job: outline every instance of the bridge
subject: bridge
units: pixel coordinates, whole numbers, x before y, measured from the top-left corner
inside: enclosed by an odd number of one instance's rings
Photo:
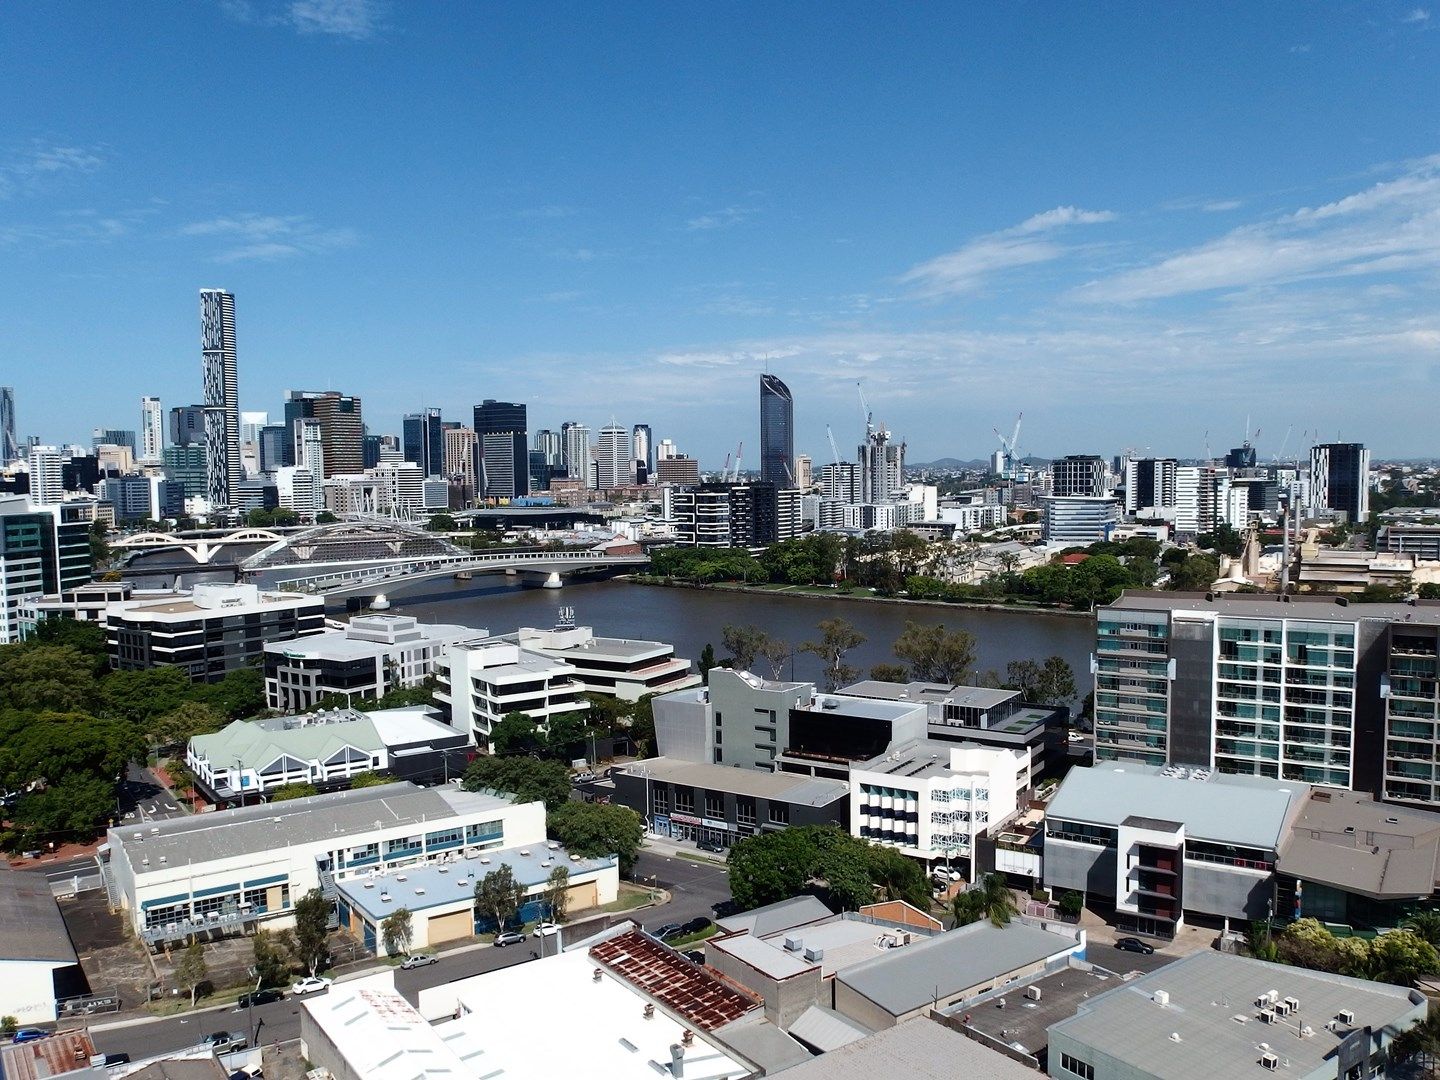
[[[596,572],[644,566],[649,560],[647,555],[612,555],[596,550],[560,550],[540,552],[499,551],[459,555],[391,559],[318,574],[279,580],[274,584],[280,590],[315,594],[338,595],[392,583],[404,583],[436,577],[473,573],[520,573],[547,588],[560,588],[566,575],[582,572]]]
[[[267,529],[245,528],[231,531],[209,530],[174,534],[147,532],[127,535],[108,542],[112,550],[132,555],[147,551],[177,549],[185,552],[199,565],[209,565],[217,553],[225,546],[236,545],[271,544],[285,539],[278,533]]]

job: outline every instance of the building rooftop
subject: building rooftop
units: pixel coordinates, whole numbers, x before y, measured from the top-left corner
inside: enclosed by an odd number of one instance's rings
[[[1419,991],[1210,951],[1192,954],[1081,1003],[1077,1014],[1050,1027],[1050,1046],[1061,1033],[1112,1058],[1111,1069],[1172,1080],[1210,1080],[1215,1076],[1258,1075],[1262,1041],[1282,1061],[1288,1075],[1304,1076],[1323,1066],[1334,1074],[1336,1049],[1349,1031],[1369,1027],[1376,1031],[1425,1016],[1425,998]],[[1274,1023],[1261,1023],[1256,1001],[1269,992],[1299,1001],[1299,1011]],[[1343,1009],[1354,1013],[1353,1023],[1330,1024]],[[1166,1004],[1154,1000],[1160,990],[1169,997]]]
[[[1040,978],[1005,987],[978,1000],[960,1003],[943,1011],[946,1015],[1016,1050],[1036,1058],[1043,1069],[1046,1059],[1049,1026],[1073,1017],[1081,1004],[1119,984],[1121,977],[1102,968],[1063,967]],[[1039,1001],[1028,998],[1025,992],[1032,985],[1040,991]],[[1004,1009],[997,1006],[1001,996],[1007,1001]]]
[[[588,950],[591,959],[609,969],[665,1006],[670,1011],[704,1032],[719,1028],[758,1008],[761,1001],[744,989],[720,977],[708,968],[691,963],[673,950],[638,929],[598,942]]]
[[[726,933],[748,933],[758,936],[764,936],[832,916],[831,910],[817,898],[808,894],[768,905],[717,920],[719,928]]]
[[[1282,846],[1277,866],[1283,874],[1382,900],[1429,897],[1440,880],[1440,814],[1380,803],[1365,795],[1349,791],[1316,789],[1310,793]]]
[[[985,710],[1004,703],[1018,696],[1018,691],[964,685],[921,682],[895,683],[873,680],[862,680],[838,691],[845,695],[892,700],[942,703],[947,702],[961,706]]]
[[[1171,821],[1182,817],[1189,837],[1275,851],[1286,834],[1287,824],[1311,788],[1306,784],[1199,770],[1187,770],[1127,763],[1075,768],[1065,778],[1047,808],[1047,817],[1117,826],[1132,816]]]
[[[1105,608],[1167,611],[1204,612],[1258,618],[1285,618],[1327,621],[1351,621],[1366,618],[1440,625],[1440,601],[1418,601],[1414,603],[1360,603],[1329,595],[1292,595],[1283,599],[1277,594],[1214,594],[1213,600],[1200,593],[1142,591],[1127,591]]]
[[[837,979],[893,1015],[901,1015],[968,989],[1078,947],[1079,939],[1014,920],[1005,927],[996,927],[987,921],[972,923],[943,934],[897,948],[839,973]]]
[[[425,864],[396,869],[379,870],[373,875],[363,871],[337,879],[337,886],[351,904],[369,916],[372,922],[382,920],[401,907],[414,912],[471,899],[477,882],[490,872],[508,865],[516,880],[529,889],[546,883],[555,866],[565,866],[572,876],[594,872],[616,864],[614,859],[586,859],[571,855],[557,843],[548,842],[520,847],[486,851],[482,854],[441,864]]]
[[[859,1040],[871,1034],[870,1030],[858,1022],[832,1009],[819,1005],[811,1005],[790,1025],[789,1034],[821,1053],[826,1053]]]
[[[976,751],[987,755],[1000,754],[1014,755],[1010,760],[1014,761],[1018,752],[975,743],[953,742],[930,739],[908,741],[876,757],[853,766],[854,770],[885,774],[906,779],[925,779],[955,775],[973,775],[982,771],[978,766],[973,772],[952,769],[952,751]]]
[[[819,714],[829,713],[894,722],[904,719],[925,706],[923,702],[915,701],[906,702],[840,694],[819,693],[807,702],[803,701],[796,706],[797,710],[801,710]]]
[[[77,955],[46,875],[0,868],[0,961],[46,961],[62,964],[78,964]]]
[[[346,790],[276,803],[246,806],[108,830],[107,840],[113,849],[124,849],[136,874],[284,848],[287,844],[308,843],[331,837],[354,836],[393,826],[439,824],[460,814],[511,806],[508,798],[481,792],[465,792],[451,788],[423,789],[406,782],[364,788]],[[142,871],[140,859],[149,858],[151,864]]]
[[[786,938],[798,938],[802,944],[800,952],[787,954],[803,959],[805,949],[819,951],[822,958],[817,962],[825,978],[887,953],[890,944],[901,931],[845,913],[765,936],[764,943],[773,951],[784,952]]]
[[[294,639],[266,642],[265,651],[296,659],[324,659],[340,661],[379,657],[398,649],[413,648],[422,643],[450,645],[486,637],[486,630],[454,624],[416,623],[416,636],[403,638],[393,643],[352,636],[350,629],[327,631]],[[377,620],[383,616],[367,616],[366,620]]]
[[[761,1069],[767,1076],[812,1059],[812,1054],[806,1047],[764,1017],[747,1017],[726,1027],[712,1036],[720,1044]]]
[[[0,1076],[7,1080],[41,1080],[74,1072],[88,1067],[90,1057],[95,1054],[95,1048],[87,1030],[83,1028],[55,1034],[43,1039],[0,1046]]]
[[[673,647],[663,642],[595,636],[589,627],[567,627],[550,630],[522,627],[515,634],[503,635],[504,639],[516,642],[524,648],[564,657],[579,656],[596,660],[614,660],[628,663],[649,657],[666,656],[673,652]]]
[[[787,1080],[875,1080],[886,1077],[907,1080],[950,1080],[962,1076],[970,1080],[1036,1080],[1037,1074],[1032,1070],[933,1020],[920,1019],[882,1030],[833,1050],[813,1060],[775,1074]]]
[[[848,797],[849,787],[844,781],[811,777],[799,774],[775,773],[728,766],[689,762],[671,758],[659,757],[615,767],[631,775],[688,786],[712,789],[799,805],[823,807]]]

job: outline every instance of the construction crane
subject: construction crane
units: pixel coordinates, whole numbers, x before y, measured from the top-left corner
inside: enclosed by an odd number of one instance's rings
[[[832,431],[829,425],[826,426],[827,437],[829,441],[834,459],[834,463],[838,466],[843,463]]]
[[[992,429],[1000,441],[1005,461],[1007,474],[1013,479],[1018,467],[1018,437],[1020,432],[1023,415],[1023,410],[1017,417],[1012,434],[1008,440],[998,429]]]
[[[738,482],[740,478],[741,468],[741,464],[743,457],[743,439],[738,445],[735,458],[734,481]]]
[[[874,432],[874,427],[872,421],[873,414],[864,395],[863,386],[861,382],[857,380],[856,384],[863,415],[864,415],[865,427],[867,440]]]

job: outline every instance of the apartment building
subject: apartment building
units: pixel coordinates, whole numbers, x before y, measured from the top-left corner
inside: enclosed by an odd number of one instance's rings
[[[450,648],[437,664],[438,687],[434,698],[447,724],[470,732],[477,747],[488,748],[494,726],[510,712],[525,713],[543,730],[555,716],[585,712],[588,707],[573,665],[522,649],[519,645],[496,638],[476,644]]]

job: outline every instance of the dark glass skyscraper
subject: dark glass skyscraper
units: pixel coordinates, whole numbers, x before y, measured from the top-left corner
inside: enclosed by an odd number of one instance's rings
[[[444,475],[444,439],[441,409],[431,408],[414,414],[407,414],[403,419],[403,441],[402,446],[405,460],[420,466],[427,477]]]
[[[512,403],[487,399],[474,407],[474,427],[479,445],[482,476],[480,493],[486,498],[510,498],[526,496],[529,492],[529,456],[526,406],[522,403]]]
[[[777,488],[790,488],[794,486],[793,398],[790,390],[778,377],[763,373],[760,378],[760,474],[762,482],[775,484]]]

